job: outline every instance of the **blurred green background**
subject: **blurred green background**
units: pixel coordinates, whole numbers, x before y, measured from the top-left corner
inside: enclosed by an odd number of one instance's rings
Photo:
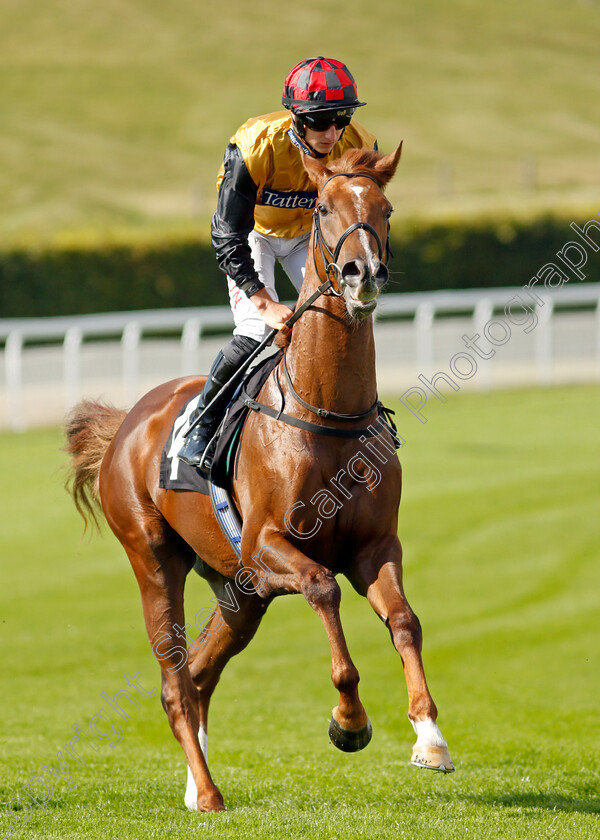
[[[600,4],[591,0],[438,0],[325,3],[312,0],[290,5],[268,0],[209,3],[194,0],[45,0],[0,0],[0,246],[49,242],[63,245],[90,241],[192,235],[206,238],[215,199],[215,178],[228,138],[248,116],[280,109],[282,80],[297,60],[317,53],[345,60],[357,79],[360,95],[368,104],[359,117],[377,136],[384,151],[405,140],[403,161],[389,194],[396,207],[395,226],[407,215],[432,218],[504,213],[528,217],[544,212],[597,212],[600,177],[600,123],[597,110],[600,97]]]

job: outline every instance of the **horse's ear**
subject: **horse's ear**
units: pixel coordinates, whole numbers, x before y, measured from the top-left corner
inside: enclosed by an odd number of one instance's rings
[[[383,187],[391,180],[395,173],[401,156],[403,141],[401,141],[394,152],[383,156],[378,160],[374,167],[377,174],[382,183]]]
[[[332,174],[320,161],[306,154],[301,154],[302,162],[313,184],[320,190],[325,180]]]

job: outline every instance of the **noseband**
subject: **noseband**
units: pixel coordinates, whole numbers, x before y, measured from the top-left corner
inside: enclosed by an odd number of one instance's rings
[[[340,237],[333,251],[329,247],[325,241],[322,233],[318,205],[313,212],[314,235],[313,240],[313,263],[318,276],[318,271],[316,263],[316,250],[318,245],[323,261],[326,275],[331,284],[330,294],[341,296],[344,290],[344,283],[341,270],[337,262],[343,245],[348,236],[357,230],[362,229],[370,233],[375,239],[378,249],[378,258],[381,262],[384,252],[384,247],[375,229],[368,222],[359,221],[347,228]],[[374,177],[365,173],[335,173],[326,180],[321,188],[321,192],[332,179],[338,177],[345,177],[349,178],[358,177],[367,178],[379,185]],[[385,251],[385,263],[388,263],[392,253],[389,241],[390,225],[388,218]],[[334,272],[337,283],[337,290],[330,277],[331,272]]]

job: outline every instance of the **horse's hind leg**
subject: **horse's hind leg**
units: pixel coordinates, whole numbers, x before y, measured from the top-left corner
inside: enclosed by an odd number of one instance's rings
[[[254,636],[269,603],[255,594],[247,594],[232,583],[222,577],[220,586],[216,586],[214,581],[209,579],[217,598],[217,606],[204,625],[199,636],[189,649],[189,670],[197,692],[199,715],[199,742],[207,761],[207,737],[209,704],[222,672],[229,660],[244,649]],[[188,765],[188,776],[184,803],[191,809],[195,809],[197,794],[193,775]],[[217,578],[217,573],[211,570],[209,574]]]
[[[161,699],[174,735],[182,747],[195,782],[197,793],[195,808],[200,811],[214,811],[225,810],[223,798],[212,780],[198,737],[199,727],[198,692],[193,683],[188,664],[188,656],[183,635],[185,626],[183,599],[185,579],[193,561],[191,550],[175,535],[166,535],[168,526],[146,528],[147,534],[127,535],[121,539],[130,559],[139,584],[147,632],[154,654],[160,662],[162,674],[162,688]]]
[[[352,583],[359,592],[367,597],[372,607],[388,627],[394,645],[402,659],[408,693],[409,708],[408,715],[417,736],[411,760],[416,765],[446,772],[454,771],[454,767],[448,751],[448,747],[437,725],[437,709],[428,688],[421,655],[422,643],[422,634],[420,622],[412,610],[403,591],[402,580],[401,547],[399,541],[394,538],[378,550],[371,551],[368,557],[358,558],[349,577]]]

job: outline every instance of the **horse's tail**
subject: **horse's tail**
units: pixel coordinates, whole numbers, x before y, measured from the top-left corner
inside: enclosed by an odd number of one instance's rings
[[[99,489],[99,473],[106,450],[128,413],[104,402],[88,400],[82,400],[70,412],[65,423],[66,444],[65,450],[71,457],[70,470],[65,485],[85,523],[87,529],[90,520],[98,527],[98,512],[100,508]]]

